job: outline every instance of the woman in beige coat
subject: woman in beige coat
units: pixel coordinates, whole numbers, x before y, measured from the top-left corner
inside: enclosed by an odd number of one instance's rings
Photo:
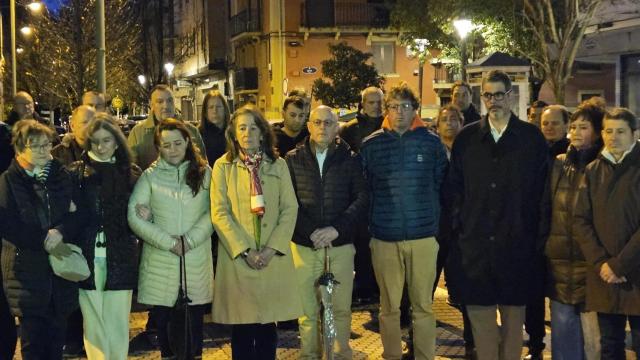
[[[244,107],[235,112],[226,131],[228,153],[216,161],[213,171],[211,188],[212,220],[217,233],[220,238],[216,285],[213,306],[213,321],[232,325],[232,349],[233,359],[275,359],[277,343],[276,322],[294,319],[302,315],[301,302],[295,285],[294,266],[290,251],[290,244],[297,216],[297,202],[287,166],[274,149],[274,136],[268,123],[258,111],[252,108]]]
[[[202,327],[205,304],[212,302],[213,272],[210,237],[213,231],[210,219],[209,193],[210,169],[194,145],[187,129],[182,122],[168,118],[155,128],[154,142],[160,156],[143,174],[138,181],[129,202],[128,221],[132,230],[144,241],[141,258],[138,289],[138,302],[154,306],[162,358],[171,358],[174,354],[169,344],[168,331],[171,309],[177,301],[180,284],[180,259],[183,254],[186,266],[187,294],[191,301],[189,307],[191,314],[193,341],[193,351],[196,358],[202,355]]]

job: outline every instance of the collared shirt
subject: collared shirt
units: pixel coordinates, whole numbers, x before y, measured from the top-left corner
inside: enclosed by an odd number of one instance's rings
[[[504,128],[500,131],[495,127],[494,126],[492,121],[487,117],[490,127],[490,132],[496,144],[505,132],[509,124],[509,120],[507,123]]]
[[[629,153],[633,150],[636,145],[637,141],[636,140],[628,150],[623,153],[619,160],[616,160],[615,158],[607,148],[603,149],[602,152],[603,157],[604,157],[608,160],[614,164],[620,164]]]
[[[328,148],[326,148],[322,151],[319,151],[316,147],[315,150],[315,156],[318,163],[319,168],[321,177],[323,176],[323,165],[328,153]]]

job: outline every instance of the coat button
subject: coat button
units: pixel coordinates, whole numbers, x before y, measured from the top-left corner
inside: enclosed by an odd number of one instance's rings
[[[495,183],[491,183],[490,186],[490,187],[495,189],[497,185]]]
[[[495,236],[490,236],[489,239],[491,241],[495,241]]]

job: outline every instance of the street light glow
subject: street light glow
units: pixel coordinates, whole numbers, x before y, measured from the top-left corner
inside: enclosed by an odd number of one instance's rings
[[[165,63],[164,66],[164,68],[167,72],[169,76],[171,76],[175,66],[174,65],[173,63]]]
[[[27,26],[25,26],[20,29],[20,31],[21,33],[26,36],[30,36],[31,35],[33,31],[31,27]]]
[[[37,1],[33,1],[27,5],[28,9],[32,11],[33,12],[39,12],[42,10],[43,6],[43,5],[41,2]]]
[[[138,76],[138,80],[141,86],[144,86],[146,83],[146,79],[145,75],[141,75],[143,74],[139,75]]]
[[[470,20],[466,19],[458,19],[453,22],[454,26],[456,29],[461,39],[465,39],[468,34],[468,33],[472,31],[474,27],[473,23]]]
[[[22,54],[24,51],[24,49],[20,47],[21,48],[17,48],[16,51],[18,54]]]

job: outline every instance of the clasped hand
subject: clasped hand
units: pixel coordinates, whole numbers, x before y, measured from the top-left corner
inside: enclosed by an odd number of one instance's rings
[[[277,251],[269,247],[265,247],[260,251],[253,249],[249,250],[247,256],[245,257],[245,261],[251,269],[260,270],[267,267]]]
[[[601,279],[607,283],[612,284],[617,284],[624,283],[627,281],[626,277],[622,276],[620,277],[615,274],[609,265],[605,262],[601,267],[599,276],[600,275]]]
[[[310,236],[310,240],[311,240],[313,244],[315,249],[319,249],[332,246],[332,241],[334,241],[339,235],[338,231],[332,226],[326,226],[328,227],[320,228],[316,229]]]

